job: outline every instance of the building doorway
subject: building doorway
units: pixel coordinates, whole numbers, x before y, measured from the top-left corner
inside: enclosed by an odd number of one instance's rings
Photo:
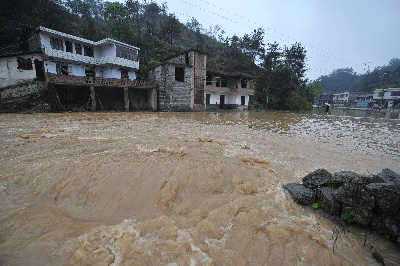
[[[225,95],[220,95],[220,108],[223,108],[225,103]]]
[[[245,105],[245,96],[241,96],[241,105]]]
[[[211,95],[210,94],[206,94],[206,105],[210,105],[210,97]]]

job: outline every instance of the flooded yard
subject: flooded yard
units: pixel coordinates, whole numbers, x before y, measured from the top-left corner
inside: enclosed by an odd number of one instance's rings
[[[382,237],[358,228],[350,228],[345,232],[335,224],[312,210],[298,206],[282,188],[283,183],[300,182],[303,176],[315,169],[324,168],[330,171],[351,170],[363,173],[376,173],[385,167],[400,172],[400,120],[339,114],[322,115],[305,113],[253,112],[221,113],[72,113],[24,115],[20,114],[0,114],[0,265],[315,265],[378,265],[370,253],[376,250],[384,257],[386,265],[400,265],[400,248]]]

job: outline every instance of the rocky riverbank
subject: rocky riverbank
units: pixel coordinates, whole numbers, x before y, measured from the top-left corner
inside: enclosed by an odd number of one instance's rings
[[[343,171],[332,174],[324,169],[319,169],[303,177],[302,184],[294,183],[290,183],[283,186],[291,195],[296,202],[302,205],[312,205],[313,209],[321,208],[325,212],[333,217],[338,217],[342,221],[363,226],[382,234],[394,241],[400,244],[400,175],[389,169],[384,169],[378,174],[368,176],[349,171]]]

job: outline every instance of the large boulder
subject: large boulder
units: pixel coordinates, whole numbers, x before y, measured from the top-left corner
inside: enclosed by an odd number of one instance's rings
[[[332,178],[332,174],[327,171],[328,170],[322,169],[318,169],[309,174],[304,177],[303,178],[303,182],[304,186],[305,186],[312,189],[324,186],[327,186]]]
[[[371,183],[372,179],[369,177],[360,175],[360,174],[350,171],[341,171],[335,173],[330,181],[330,184],[337,187],[347,183],[357,184],[361,184],[365,185]]]
[[[318,197],[318,199],[322,209],[326,212],[332,215],[336,216],[340,215],[341,211],[341,204],[335,200],[334,194],[335,192],[336,191],[332,188],[328,187],[324,187],[319,190]]]
[[[396,185],[392,183],[373,183],[366,186],[367,192],[375,198],[375,209],[378,213],[392,216],[397,215],[400,210],[400,185]]]
[[[308,188],[301,184],[294,183],[290,183],[283,186],[290,194],[294,200],[298,203],[302,205],[308,205],[313,203],[315,199],[315,196],[314,191]]]
[[[373,176],[374,181],[372,182],[375,183],[391,183],[395,184],[400,185],[400,175],[393,171],[389,169],[384,169],[378,174]]]

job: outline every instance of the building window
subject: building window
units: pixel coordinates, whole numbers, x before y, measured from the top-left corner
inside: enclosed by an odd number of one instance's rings
[[[75,44],[75,50],[76,54],[82,55],[82,48],[81,44]]]
[[[63,51],[64,50],[63,41],[64,40],[60,39],[52,37],[51,39],[50,37],[50,42],[52,49],[61,50]]]
[[[248,83],[247,79],[242,79],[241,82],[241,87],[243,88],[247,88]]]
[[[58,75],[68,75],[69,73],[69,68],[67,64],[57,63],[56,64],[56,71]],[[71,68],[71,73],[72,71],[72,66]]]
[[[175,80],[180,82],[184,82],[184,76],[185,72],[184,67],[180,67],[176,66],[175,69]]]
[[[88,77],[95,77],[95,71],[94,67],[90,66],[86,66],[85,69],[85,76]]]
[[[116,51],[116,55],[117,57],[127,59],[133,61],[137,61],[138,59],[138,51],[135,49],[130,49],[123,47],[117,46]]]
[[[120,70],[121,74],[121,79],[129,79],[128,71],[124,69],[122,69]]]
[[[400,96],[400,91],[392,91],[391,94],[391,96]]]
[[[22,58],[23,57],[18,57],[17,60],[18,65],[17,69],[22,70],[33,70],[32,61],[30,58],[26,59]]]
[[[245,105],[245,96],[241,96],[241,105]]]
[[[93,57],[94,56],[93,52],[93,48],[89,46],[84,46],[84,55],[89,57]]]
[[[73,49],[72,48],[72,43],[69,41],[65,41],[66,51],[67,52],[73,53],[72,52]]]
[[[227,80],[225,79],[217,79],[216,82],[216,87],[227,87]]]

